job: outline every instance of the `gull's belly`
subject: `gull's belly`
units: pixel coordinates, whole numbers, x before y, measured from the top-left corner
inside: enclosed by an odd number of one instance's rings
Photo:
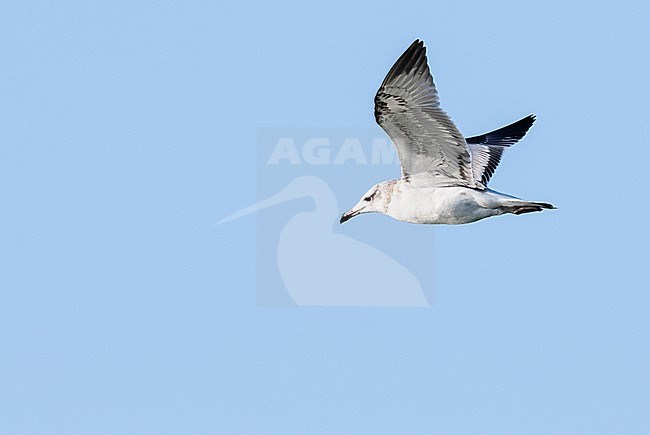
[[[388,206],[387,214],[398,220],[421,224],[462,224],[472,222],[501,213],[494,206],[495,200],[487,193],[463,187],[418,188],[406,187],[394,193]]]

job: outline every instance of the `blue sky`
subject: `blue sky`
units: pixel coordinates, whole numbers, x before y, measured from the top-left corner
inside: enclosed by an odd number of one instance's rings
[[[374,2],[370,5],[334,1],[317,4],[182,2],[4,2],[0,8],[0,186],[2,247],[0,261],[0,433],[394,433],[641,433],[650,427],[648,253],[648,149],[645,128],[650,118],[649,7],[645,2],[593,2],[588,5],[559,2]],[[535,112],[539,119],[524,140],[506,154],[490,185],[497,190],[558,205],[558,211],[496,218],[460,227],[416,227],[378,216],[359,217],[333,231],[382,244],[394,230],[406,235],[395,251],[434,255],[430,279],[436,288],[431,308],[322,308],[257,306],[258,214],[218,227],[215,221],[258,200],[258,128],[370,128],[382,135],[372,116],[372,97],[392,63],[415,38],[424,39],[443,106],[466,135],[483,133]],[[350,190],[336,190],[341,207],[354,202],[369,186],[343,164],[336,175],[350,180]],[[375,182],[395,175],[389,168],[377,169]],[[420,242],[435,233],[435,245]]]

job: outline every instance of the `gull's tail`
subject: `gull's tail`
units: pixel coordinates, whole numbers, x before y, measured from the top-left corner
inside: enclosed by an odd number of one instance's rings
[[[501,206],[505,213],[511,213],[516,215],[533,212],[539,212],[545,209],[556,209],[556,207],[549,203],[518,200],[511,200],[509,201],[504,201]]]

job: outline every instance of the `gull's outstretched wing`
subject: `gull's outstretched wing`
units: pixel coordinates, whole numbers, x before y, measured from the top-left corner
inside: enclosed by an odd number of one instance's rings
[[[472,170],[471,157],[464,138],[447,114],[441,108],[436,88],[427,63],[426,50],[422,41],[416,39],[396,62],[388,73],[375,97],[375,117],[378,123],[390,137],[395,145],[401,162],[403,177],[417,176],[425,176],[436,185],[462,186],[484,188],[481,184],[475,182]]]
[[[467,143],[470,151],[472,164],[472,169],[475,180],[486,186],[497,167],[500,161],[505,148],[509,147],[519,141],[527,132],[535,121],[535,115],[532,114],[511,124],[491,132],[482,135],[466,138]]]

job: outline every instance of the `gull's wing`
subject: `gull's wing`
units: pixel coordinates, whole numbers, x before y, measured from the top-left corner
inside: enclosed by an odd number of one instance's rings
[[[535,115],[532,114],[511,124],[491,132],[477,136],[466,138],[471,156],[473,176],[476,181],[486,186],[497,167],[500,161],[505,148],[509,147],[519,141],[527,132],[535,121]]]
[[[437,185],[456,185],[483,188],[475,182],[472,170],[471,157],[464,138],[447,114],[441,109],[438,95],[427,63],[426,50],[422,41],[416,39],[393,66],[384,80],[375,97],[375,117],[378,123],[390,137],[395,145],[402,165],[402,177],[425,176]]]

